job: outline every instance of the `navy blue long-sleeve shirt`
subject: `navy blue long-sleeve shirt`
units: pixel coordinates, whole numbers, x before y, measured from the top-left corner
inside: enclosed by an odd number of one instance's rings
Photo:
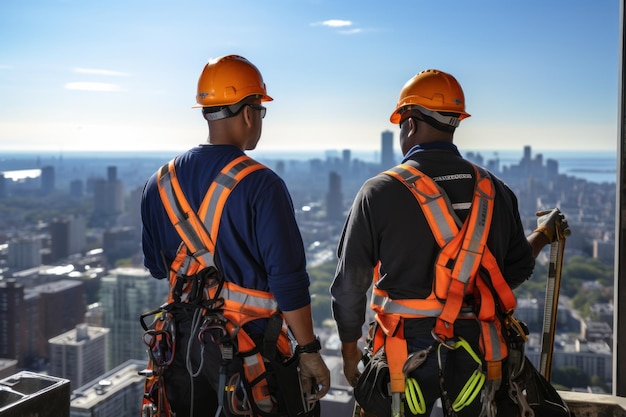
[[[224,207],[216,244],[215,262],[222,274],[227,280],[243,287],[272,292],[281,310],[290,311],[303,307],[310,303],[309,278],[306,269],[306,259],[301,235],[295,220],[292,200],[283,180],[270,169],[262,169],[254,172],[245,177],[231,193]],[[142,198],[141,210],[143,227],[142,236],[144,264],[153,276],[160,279],[168,277],[168,269],[182,240],[171,223],[159,196],[156,172],[146,183]],[[198,209],[211,183],[224,166],[244,153],[233,145],[202,145],[189,150],[176,158],[175,169],[182,189],[192,208]]]

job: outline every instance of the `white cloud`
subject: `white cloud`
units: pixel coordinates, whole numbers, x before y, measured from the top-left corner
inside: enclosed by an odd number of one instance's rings
[[[130,75],[130,74],[124,72],[112,70],[98,69],[82,68],[78,67],[73,69],[73,72],[83,74],[97,75],[114,76],[126,77]]]
[[[66,84],[65,83],[65,88],[69,90],[93,91],[100,92],[119,92],[124,90],[118,85],[106,83],[92,82],[71,82]]]
[[[330,19],[331,20],[326,20],[321,22],[317,22],[310,24],[313,26],[325,26],[334,28],[343,27],[347,27],[352,25],[352,22],[348,20]]]
[[[353,22],[346,20],[330,19],[332,20],[327,20],[323,22],[322,21],[322,25],[330,27],[342,27],[351,26]]]

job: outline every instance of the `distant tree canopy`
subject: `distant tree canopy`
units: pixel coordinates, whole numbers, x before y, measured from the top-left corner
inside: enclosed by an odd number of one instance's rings
[[[321,326],[325,320],[332,318],[331,307],[331,298],[329,293],[329,289],[335,273],[336,262],[329,262],[308,269],[311,283],[310,289],[312,296],[312,300],[311,305],[314,323],[317,326]]]
[[[16,219],[17,227],[20,223],[29,224],[35,224],[40,221],[48,222],[57,217],[65,215],[78,214],[83,214],[89,212],[93,204],[91,199],[86,199],[78,200],[61,197],[57,194],[53,194],[47,195],[20,196],[12,197],[8,197],[0,202],[0,212],[4,216]]]
[[[591,385],[591,378],[580,369],[575,367],[563,367],[561,368],[554,369],[551,375],[551,381],[557,384],[561,385],[570,389],[575,388],[585,388]]]
[[[590,308],[595,303],[610,303],[613,299],[613,288],[614,270],[613,265],[607,265],[596,259],[577,255],[564,258],[561,276],[560,295],[569,297],[572,301],[572,307],[579,311],[584,317],[588,317]],[[530,279],[515,290],[517,297],[544,299],[545,295],[548,272],[548,265],[537,263],[533,274]]]

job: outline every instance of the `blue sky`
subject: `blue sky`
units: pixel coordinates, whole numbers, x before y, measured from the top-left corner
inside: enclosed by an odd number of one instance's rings
[[[527,144],[536,149],[616,149],[617,127],[619,32],[619,0],[506,0],[401,0],[397,1],[311,0],[174,1],[154,0],[21,0],[0,2],[0,152],[18,150],[106,150],[137,151],[183,150],[207,140],[207,129],[198,109],[193,109],[198,77],[208,58],[235,53],[249,58],[262,72],[273,102],[269,103],[259,150],[379,149],[382,130],[392,130],[397,141],[398,128],[388,121],[403,84],[421,69],[437,68],[453,74],[463,86],[470,118],[462,121],[454,140],[461,149],[518,149]]]

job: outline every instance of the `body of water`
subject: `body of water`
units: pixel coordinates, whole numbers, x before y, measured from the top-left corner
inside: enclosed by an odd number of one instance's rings
[[[549,151],[533,151],[530,159],[535,159],[538,155],[542,154],[544,166],[548,158],[558,161],[559,173],[599,183],[605,182],[616,183],[617,151],[569,151],[551,150]],[[337,150],[323,151],[267,151],[259,150],[251,153],[252,157],[272,159],[295,160],[306,160],[315,158],[324,159],[329,157],[342,158],[342,152]],[[482,150],[460,149],[462,154],[466,155],[470,152],[481,155],[486,166],[488,161],[498,159],[500,169],[506,166],[518,165],[523,157],[523,150]],[[380,152],[375,150],[351,150],[351,159],[357,158],[367,162],[375,162],[380,160]],[[395,158],[399,161],[403,158],[398,153]]]
[[[600,183],[605,182],[616,183],[617,179],[617,155],[616,151],[565,151],[554,150],[550,151],[540,151],[532,152],[531,159],[534,159],[537,155],[542,154],[544,166],[547,160],[552,159],[558,161],[559,173],[587,180],[587,181]],[[483,156],[485,161],[498,158],[500,161],[500,167],[515,165],[519,164],[523,156],[523,152],[514,150],[496,151],[488,151],[481,150],[473,152],[479,153]],[[465,154],[470,151],[461,151]]]
[[[168,160],[179,152],[174,151],[168,152],[160,151],[158,152],[65,152],[61,153],[43,152],[17,152],[0,154],[0,173],[15,181],[25,177],[32,177],[33,173],[39,174],[40,166],[47,163],[51,160],[81,158],[107,160],[114,165],[116,159],[133,159],[152,158]],[[544,165],[549,158],[558,161],[559,173],[599,183],[605,182],[616,183],[617,151],[575,151],[545,150],[531,152],[531,159],[535,159],[541,153]],[[312,159],[343,158],[343,150],[265,150],[261,148],[248,153],[253,158],[269,160],[300,160],[304,161]],[[473,152],[482,156],[486,166],[489,160],[498,159],[500,168],[519,164],[523,157],[523,150],[482,150],[460,149],[463,155]],[[373,163],[380,160],[380,150],[350,150],[350,158]],[[30,165],[39,164],[39,166],[19,165],[19,160],[30,161]],[[398,152],[396,158],[399,162],[402,157]]]

